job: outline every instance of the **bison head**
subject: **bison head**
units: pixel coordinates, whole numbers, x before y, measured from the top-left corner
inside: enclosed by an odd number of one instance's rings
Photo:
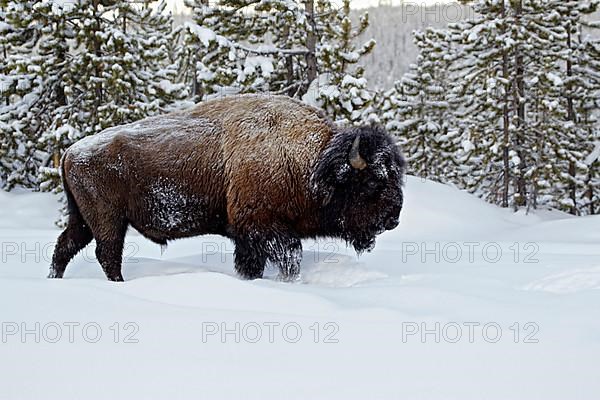
[[[405,162],[396,144],[388,133],[380,126],[351,127],[336,134],[320,156],[311,178],[312,187],[322,207],[325,229],[329,235],[341,237],[354,246],[357,252],[369,251],[374,247],[376,235],[396,227],[403,202],[402,185],[405,166]]]

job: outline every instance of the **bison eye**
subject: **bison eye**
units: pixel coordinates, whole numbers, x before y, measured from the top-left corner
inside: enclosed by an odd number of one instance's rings
[[[372,180],[371,180],[367,182],[367,187],[372,191],[374,191],[378,189],[380,185],[380,183],[376,181]]]

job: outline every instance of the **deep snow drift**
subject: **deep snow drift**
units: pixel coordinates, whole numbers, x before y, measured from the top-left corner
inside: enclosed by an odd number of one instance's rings
[[[68,268],[64,280],[45,280],[55,239],[60,231],[53,226],[58,203],[50,194],[0,193],[0,320],[3,329],[0,344],[0,398],[290,398],[357,399],[376,398],[503,399],[598,398],[600,383],[597,375],[600,346],[600,217],[575,218],[556,212],[538,212],[531,216],[499,209],[454,188],[410,177],[406,186],[406,200],[399,228],[380,237],[374,251],[359,258],[340,241],[305,242],[301,284],[279,283],[272,269],[265,280],[241,281],[233,275],[232,244],[224,238],[209,236],[171,243],[164,252],[132,231],[128,233],[124,269],[125,284],[106,281],[90,245]]]

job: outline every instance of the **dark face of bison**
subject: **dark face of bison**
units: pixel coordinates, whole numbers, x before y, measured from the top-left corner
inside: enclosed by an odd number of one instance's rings
[[[354,246],[357,252],[370,251],[375,245],[375,236],[385,231],[393,229],[397,226],[403,202],[402,186],[405,167],[405,162],[392,138],[383,128],[376,126],[350,128],[336,135],[321,155],[311,179],[313,187],[323,205],[323,217],[330,233],[341,237]]]

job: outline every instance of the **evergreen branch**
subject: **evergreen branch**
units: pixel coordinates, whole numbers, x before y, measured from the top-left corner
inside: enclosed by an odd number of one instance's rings
[[[237,43],[232,43],[233,47],[240,50],[246,51],[246,52],[258,55],[277,55],[281,54],[286,55],[304,55],[309,53],[309,50],[305,48],[287,49],[281,49],[277,48],[265,50],[254,49]]]
[[[276,95],[283,94],[287,93],[290,89],[292,89],[300,87],[303,83],[302,81],[298,81],[288,86],[276,91],[271,91],[270,94]]]

